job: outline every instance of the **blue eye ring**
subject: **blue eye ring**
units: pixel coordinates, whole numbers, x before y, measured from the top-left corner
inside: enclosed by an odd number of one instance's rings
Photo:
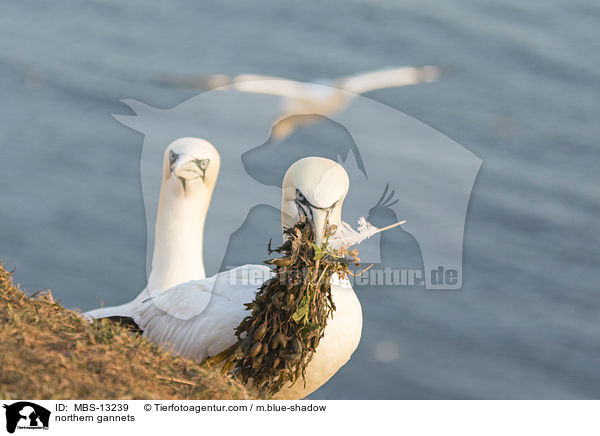
[[[169,155],[169,160],[171,165],[173,165],[176,161],[178,157],[178,155],[172,150],[170,150]]]
[[[307,201],[306,197],[302,194],[300,190],[296,189],[296,200],[301,203],[307,203]]]

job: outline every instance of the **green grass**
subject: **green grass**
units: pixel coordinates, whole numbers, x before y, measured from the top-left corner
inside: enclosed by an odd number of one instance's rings
[[[249,395],[242,385],[213,371],[202,368],[195,362],[171,355],[140,337],[129,333],[126,328],[104,321],[89,323],[79,314],[65,308],[55,301],[49,292],[29,297],[13,284],[11,275],[0,264],[0,398],[5,399],[248,399]]]

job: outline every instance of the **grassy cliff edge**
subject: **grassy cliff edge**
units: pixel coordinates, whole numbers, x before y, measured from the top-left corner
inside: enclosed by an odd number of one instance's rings
[[[143,339],[129,333],[126,328],[105,321],[89,323],[74,311],[68,310],[52,299],[49,293],[28,297],[13,284],[11,275],[0,264],[0,398],[5,399],[246,399],[250,396],[239,383],[222,376],[217,372],[200,368],[195,362],[172,355]]]

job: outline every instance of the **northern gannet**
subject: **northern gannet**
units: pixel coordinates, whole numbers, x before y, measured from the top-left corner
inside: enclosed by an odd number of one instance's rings
[[[271,270],[263,265],[245,265],[202,280],[191,281],[174,287],[153,298],[137,302],[132,308],[132,318],[148,339],[176,353],[200,362],[228,348],[237,341],[234,330],[247,314],[244,304],[252,301],[262,282],[272,276]],[[307,216],[314,230],[316,244],[322,244],[327,225],[341,225],[342,205],[348,191],[349,183],[348,175],[341,165],[331,160],[317,157],[308,157],[295,162],[286,172],[283,183],[282,202],[282,228],[293,226],[300,220],[300,215]],[[362,313],[361,306],[348,280],[332,277],[331,288],[336,311],[328,321],[324,334],[306,372],[306,385],[300,380],[291,387],[285,386],[275,397],[282,399],[298,399],[306,396],[321,386],[347,362],[359,344],[362,328]]]
[[[234,90],[243,92],[276,95],[282,97],[281,110],[274,123],[272,133],[275,139],[282,140],[288,136],[301,124],[309,124],[318,120],[318,116],[329,116],[340,112],[345,109],[355,96],[374,90],[392,87],[399,87],[437,80],[440,74],[438,66],[425,66],[421,67],[404,67],[375,70],[335,79],[323,79],[312,82],[302,82],[271,76],[248,74],[229,76],[220,74],[204,76],[163,75],[158,81],[166,85],[199,89]],[[303,117],[292,117],[299,115]]]
[[[203,236],[205,219],[218,176],[220,165],[220,156],[215,147],[208,141],[198,138],[187,137],[178,139],[170,144],[164,152],[162,181],[155,227],[155,241],[151,271],[147,285],[133,301],[120,306],[102,308],[86,312],[86,316],[94,318],[116,316],[129,316],[131,309],[135,304],[179,284],[206,278],[203,259]]]

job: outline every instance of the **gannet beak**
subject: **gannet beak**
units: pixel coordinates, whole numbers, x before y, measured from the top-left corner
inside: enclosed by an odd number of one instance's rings
[[[311,207],[312,217],[309,217],[309,220],[312,226],[315,237],[315,242],[317,246],[321,246],[325,239],[325,234],[327,229],[329,217],[330,213],[333,208],[323,209]]]
[[[192,156],[181,153],[174,158],[170,165],[171,174],[183,181],[191,181],[200,178],[204,179],[206,169],[208,166],[208,159],[199,160]]]
[[[335,208],[340,205],[340,200],[338,200],[328,207],[319,207],[310,203],[298,189],[296,189],[296,197],[295,202],[299,218],[306,217],[311,225],[315,238],[315,243],[320,247],[324,241],[329,224],[330,226],[329,220]]]

